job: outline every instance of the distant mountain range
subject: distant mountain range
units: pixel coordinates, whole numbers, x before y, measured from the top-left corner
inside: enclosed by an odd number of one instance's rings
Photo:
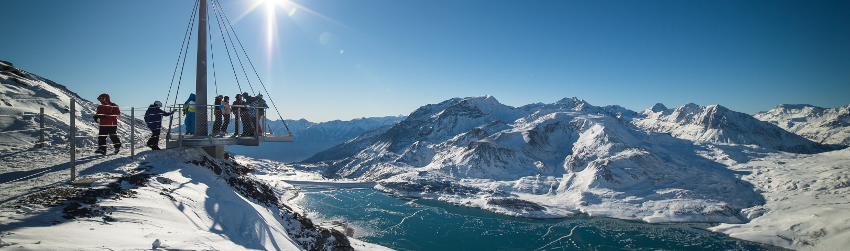
[[[342,121],[338,120],[318,123],[308,121],[303,119],[299,120],[284,120],[295,139],[295,142],[264,143],[261,147],[247,146],[228,146],[226,151],[236,154],[285,162],[296,162],[304,160],[313,155],[364,133],[384,126],[391,125],[403,120],[406,116],[387,116],[356,119],[348,121]],[[268,122],[274,133],[283,135],[287,131],[281,120]]]
[[[551,104],[532,104],[520,107],[506,106],[490,96],[453,99],[421,107],[396,124],[371,131],[308,158],[302,167],[323,170],[328,177],[377,181],[383,190],[408,196],[432,198],[513,215],[556,217],[578,212],[605,215],[613,205],[649,222],[656,212],[670,212],[671,207],[679,207],[672,218],[683,220],[734,222],[747,221],[746,217],[737,214],[740,209],[763,203],[763,198],[749,185],[741,181],[725,167],[776,151],[800,153],[817,153],[834,149],[782,129],[772,124],[718,105],[705,106],[686,104],[673,110],[660,104],[639,113],[617,106],[596,107],[578,98],[566,98]]]
[[[791,105],[783,104],[777,106],[772,110],[755,114],[755,118],[772,123],[788,131],[795,133],[813,141],[825,144],[850,146],[850,105],[833,108],[824,108],[808,105]]]

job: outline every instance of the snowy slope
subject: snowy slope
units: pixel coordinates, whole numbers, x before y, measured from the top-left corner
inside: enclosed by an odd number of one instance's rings
[[[338,231],[318,226],[302,215],[297,208],[290,208],[283,199],[292,188],[279,181],[279,177],[269,177],[255,167],[279,170],[288,168],[292,176],[309,178],[317,175],[297,172],[276,162],[260,161],[244,157],[227,160],[214,160],[198,149],[183,148],[154,151],[141,150],[139,140],[148,136],[137,135],[137,155],[131,159],[126,149],[118,154],[100,155],[91,153],[97,126],[91,118],[96,106],[56,83],[16,68],[7,62],[0,62],[3,70],[0,74],[2,97],[0,128],[4,143],[0,148],[0,247],[14,247],[20,250],[140,250],[144,249],[165,250],[353,250],[387,250],[384,248],[347,238]],[[68,183],[70,170],[68,139],[71,115],[68,110],[71,98],[76,99],[76,126],[77,130],[76,181]],[[39,107],[45,107],[47,131],[46,147],[32,147],[39,136],[28,131],[40,122],[31,114],[38,111]],[[119,133],[127,147],[131,117],[122,115]],[[138,132],[148,131],[144,128],[136,128]],[[137,120],[137,126],[143,127],[143,123]]]
[[[824,108],[808,105],[794,105],[782,104],[769,111],[756,113],[754,117],[760,120],[772,123],[784,129],[802,136],[813,141],[825,144],[850,146],[850,105],[833,108]]]
[[[746,163],[730,166],[731,170],[745,173],[742,179],[753,184],[766,198],[766,204],[744,209],[751,221],[745,224],[722,224],[711,229],[715,231],[726,233],[733,237],[801,250],[846,250],[850,245],[850,196],[850,149],[836,151],[812,155],[777,153]]]
[[[0,185],[0,246],[14,246],[21,250],[90,250],[94,249],[133,250],[151,249],[168,250],[350,250],[349,245],[361,250],[380,250],[384,248],[345,238],[340,232],[319,227],[280,200],[291,187],[284,187],[284,183],[266,179],[254,168],[268,168],[269,163],[242,157],[235,160],[213,160],[199,149],[185,148],[142,152],[133,160],[119,155],[97,156],[84,156],[78,163],[79,178],[73,184],[68,184],[67,157],[61,154],[62,148],[46,148],[2,154],[2,161],[18,163],[30,158],[39,159],[38,165],[18,164],[3,169]],[[11,176],[31,170],[20,170],[35,166],[49,166],[41,172],[13,180],[6,180]],[[278,171],[286,168],[273,163]]]
[[[287,125],[295,138],[295,142],[275,143],[266,143],[262,147],[234,146],[227,147],[228,151],[238,154],[258,158],[271,159],[286,162],[294,162],[301,161],[319,152],[335,146],[361,134],[387,125],[391,125],[403,120],[405,116],[389,116],[385,117],[362,118],[346,121],[337,120],[319,123],[310,122],[306,120],[286,120]],[[278,134],[287,131],[280,120],[279,120],[270,122],[273,132]]]
[[[46,145],[66,145],[69,140],[70,108],[71,99],[75,100],[75,111],[77,134],[77,147],[81,149],[90,148],[96,146],[97,123],[93,119],[97,105],[79,96],[65,87],[52,81],[17,68],[8,62],[0,61],[0,126],[2,130],[0,140],[0,149],[14,148],[19,149],[25,149],[33,147],[39,140],[39,108],[45,108],[45,139]],[[131,120],[128,109],[122,108],[122,114],[119,118],[119,123],[124,126],[119,127],[119,133],[124,143],[129,140]],[[144,134],[149,132],[141,119],[135,119],[137,142],[148,136]],[[114,101],[120,106],[120,101]]]

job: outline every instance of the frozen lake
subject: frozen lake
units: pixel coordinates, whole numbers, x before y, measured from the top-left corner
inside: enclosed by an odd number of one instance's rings
[[[314,220],[327,222],[336,221],[345,223],[354,230],[353,234],[355,238],[399,250],[623,250],[785,250],[780,248],[736,239],[706,230],[712,224],[700,223],[652,224],[599,217],[579,216],[565,219],[543,220],[509,217],[474,208],[461,207],[437,201],[427,200],[415,200],[399,198],[371,189],[335,189],[309,188],[302,190],[302,195],[293,201],[305,209]]]

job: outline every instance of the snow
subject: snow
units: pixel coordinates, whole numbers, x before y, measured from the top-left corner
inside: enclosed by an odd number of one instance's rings
[[[97,202],[101,207],[111,208],[108,214],[114,220],[108,221],[101,218],[81,218],[69,221],[63,218],[61,207],[45,207],[37,205],[15,205],[14,201],[48,187],[67,187],[68,172],[58,170],[37,178],[14,182],[3,183],[3,207],[0,213],[0,229],[4,245],[17,247],[24,250],[47,250],[104,248],[124,250],[131,249],[149,249],[155,240],[160,240],[162,249],[216,249],[233,250],[256,249],[299,250],[279,224],[266,224],[278,221],[272,212],[237,194],[224,182],[209,171],[198,166],[173,163],[183,151],[165,151],[144,153],[138,156],[138,161],[126,161],[127,157],[110,157],[95,159],[77,167],[80,172],[79,181],[91,178],[103,181],[120,174],[130,172],[142,166],[152,166],[157,178],[150,181],[147,186],[136,189],[137,194],[131,198],[103,199]],[[67,156],[57,156],[52,159],[58,163],[67,162]],[[17,154],[37,156],[38,152]],[[249,210],[258,214],[240,214]],[[248,228],[251,232],[244,232]]]
[[[745,209],[752,221],[744,224],[721,224],[711,230],[728,234],[732,237],[764,243],[800,250],[846,250],[850,245],[850,186],[850,148],[816,155],[808,155],[784,153],[771,155],[762,159],[731,166],[732,170],[749,172],[741,178],[756,185],[765,197],[767,203]]]
[[[40,165],[52,164],[65,168],[54,168],[42,174],[13,181],[3,180],[0,186],[0,234],[0,246],[16,247],[21,250],[79,250],[98,249],[131,250],[150,249],[158,239],[160,250],[302,250],[287,233],[286,225],[293,224],[278,217],[280,209],[263,205],[235,191],[226,180],[207,168],[189,163],[198,156],[205,155],[198,149],[179,148],[160,151],[144,151],[131,161],[127,155],[93,156],[82,156],[78,166],[79,175],[77,181],[82,181],[83,186],[74,186],[68,183],[67,154],[61,154],[62,149],[49,149],[14,152],[3,151],[3,162],[21,158],[39,159]],[[101,198],[95,203],[83,207],[102,208],[107,212],[101,217],[81,217],[71,220],[63,218],[63,206],[55,207],[17,202],[23,198],[50,189],[85,187],[90,181],[92,188],[104,187],[118,178],[150,168],[146,173],[152,175],[145,185],[132,189],[135,193],[127,197],[120,196]],[[359,250],[381,250],[385,248],[351,239],[353,246]],[[241,156],[238,161],[246,165],[261,168],[268,166],[268,161],[255,161]],[[288,169],[292,176],[301,179],[314,179],[316,174],[298,172]],[[0,170],[4,174],[22,172],[23,166],[4,166]],[[258,171],[257,179],[264,179],[263,173],[276,171]],[[286,188],[281,182],[278,187],[282,191]],[[124,181],[123,188],[133,187]],[[278,169],[284,170],[278,162]]]

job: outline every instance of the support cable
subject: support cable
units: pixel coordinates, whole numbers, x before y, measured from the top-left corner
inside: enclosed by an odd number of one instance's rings
[[[225,22],[224,23],[228,25],[224,26],[228,33],[228,38],[230,39],[231,43],[230,43],[233,48],[234,53],[237,57],[241,68],[251,91],[251,94],[255,94],[255,92],[249,78],[241,59],[235,46],[236,42],[235,44],[232,37],[237,37],[236,38],[241,47],[241,42],[236,34],[235,30],[229,20],[225,12],[222,10],[221,12],[224,17]],[[246,59],[249,59],[243,47],[243,55],[245,55]],[[233,36],[231,36],[230,31],[233,30]],[[212,0],[217,2],[219,0]]]
[[[230,31],[222,28],[222,18],[218,11],[224,12],[220,9],[219,4],[214,4],[213,7],[216,18],[219,28],[220,34],[222,38],[224,46],[227,52],[228,57],[234,77],[236,81],[238,89],[239,89],[239,93],[242,93],[241,83],[239,82],[239,78],[236,72],[230,52],[230,48],[228,48],[227,43],[225,39],[223,30],[229,35]],[[235,47],[234,52],[235,54]],[[238,53],[237,56],[238,58]]]
[[[209,39],[209,43],[211,58],[213,71],[213,75],[215,91],[216,97],[219,94],[217,84],[217,79],[216,72],[214,55],[213,42],[211,28],[210,22],[207,22],[208,27],[207,27]],[[209,20],[209,16],[207,12],[207,20]],[[215,8],[215,4],[213,4],[214,10]]]
[[[234,30],[234,35],[242,50],[246,58],[254,72],[258,80],[261,84],[264,90],[269,97],[270,102],[271,101],[272,105],[275,109],[276,113],[278,114],[279,118],[284,125],[289,135],[293,135],[290,130],[280,114],[279,110],[273,100],[270,93],[269,93],[254,66],[243,46],[240,39],[239,39]],[[231,27],[229,28],[233,30],[232,25],[226,15],[226,13],[222,12],[224,16],[227,21],[227,24]],[[218,2],[218,0],[214,0],[212,1]],[[240,58],[240,65],[242,64]],[[243,70],[244,72],[244,65]],[[249,84],[250,87],[250,81]],[[253,87],[252,90],[253,93]]]
[[[185,33],[184,34],[184,39],[181,45],[180,53],[178,55],[178,59],[174,71],[166,100],[166,104],[170,98],[170,94],[174,81],[178,66],[179,66],[181,61],[180,57],[183,56],[183,64],[181,68],[180,75],[177,86],[174,103],[176,105],[178,94],[179,96],[179,88],[182,81],[183,70],[185,69],[185,59],[188,52],[188,45],[191,39],[192,34],[190,29],[194,26],[194,22],[196,15],[197,9],[199,5],[199,0],[196,0],[193,9],[192,13],[190,16],[190,20]],[[185,53],[184,48],[186,48]]]

